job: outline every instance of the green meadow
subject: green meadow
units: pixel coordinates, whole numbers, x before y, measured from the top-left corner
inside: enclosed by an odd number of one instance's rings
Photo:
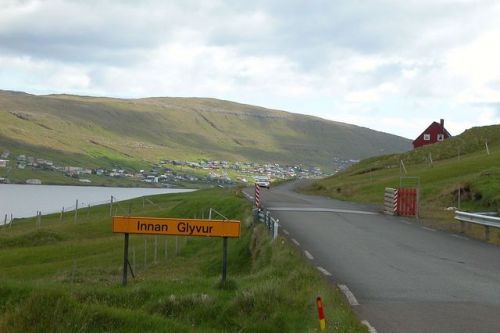
[[[430,145],[402,154],[388,155],[367,159],[334,176],[314,182],[305,192],[324,195],[339,199],[383,205],[384,187],[420,186],[420,218],[423,223],[442,229],[458,232],[462,232],[460,223],[454,220],[452,211],[447,208],[452,207],[467,211],[498,211],[500,207],[500,125],[473,128],[457,136],[440,143]],[[480,226],[468,225],[464,232],[474,237],[480,238],[484,237],[484,228]],[[500,243],[500,234],[497,229],[492,229],[491,242]]]
[[[238,190],[213,189],[184,194],[173,194],[147,197],[116,203],[111,210],[109,204],[79,210],[76,220],[74,212],[41,216],[40,221],[35,218],[15,219],[12,225],[0,228],[0,332],[286,332],[315,332],[319,330],[315,300],[319,294],[323,299],[327,324],[326,332],[366,332],[366,328],[359,323],[336,289],[313,268],[304,261],[300,254],[281,237],[273,242],[262,225],[253,225],[249,203],[243,199]],[[122,274],[124,235],[111,233],[111,214],[162,217],[207,218],[210,207],[230,219],[241,220],[241,238],[228,240],[228,281],[221,285],[222,238],[130,235],[129,258],[134,277],[129,273],[128,286],[122,286]]]

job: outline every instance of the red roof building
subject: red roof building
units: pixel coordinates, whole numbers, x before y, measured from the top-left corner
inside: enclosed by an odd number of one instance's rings
[[[442,141],[452,136],[445,128],[444,125],[444,120],[441,118],[440,123],[434,122],[413,141],[414,149],[426,145],[431,144]]]

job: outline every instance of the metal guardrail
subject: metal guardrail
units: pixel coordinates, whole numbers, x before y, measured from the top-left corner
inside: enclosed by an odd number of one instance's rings
[[[455,211],[455,219],[461,222],[462,226],[461,227],[462,234],[465,230],[464,223],[471,223],[480,225],[484,226],[484,237],[486,241],[490,241],[490,227],[500,228],[500,218],[496,216],[495,217],[496,213],[469,213],[461,211]]]
[[[500,227],[500,217],[491,216],[496,213],[469,213],[461,211],[455,211],[455,219],[464,222],[472,223],[490,227]]]
[[[272,217],[270,211],[266,210],[260,210],[254,209],[254,223],[258,222],[263,223],[270,232],[274,241],[277,237],[278,235],[279,223],[279,219],[276,219]]]

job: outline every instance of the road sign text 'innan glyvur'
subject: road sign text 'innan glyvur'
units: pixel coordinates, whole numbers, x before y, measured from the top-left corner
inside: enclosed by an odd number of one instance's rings
[[[164,235],[201,236],[202,237],[229,237],[238,238],[240,235],[240,221],[236,220],[220,220],[198,219],[166,218],[136,217],[114,216],[112,220],[112,231],[116,233],[141,234]]]

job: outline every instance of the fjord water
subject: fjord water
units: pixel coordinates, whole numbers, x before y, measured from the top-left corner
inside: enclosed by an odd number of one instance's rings
[[[109,203],[112,195],[115,201],[119,201],[149,195],[173,193],[189,192],[194,190],[188,189],[146,188],[99,187],[87,186],[68,186],[46,185],[32,185],[0,184],[0,224],[4,224],[6,214],[9,221],[11,214],[15,218],[35,216],[39,210],[44,214],[58,212],[64,207],[65,211],[74,209],[77,199],[79,207],[86,207],[100,204]]]

